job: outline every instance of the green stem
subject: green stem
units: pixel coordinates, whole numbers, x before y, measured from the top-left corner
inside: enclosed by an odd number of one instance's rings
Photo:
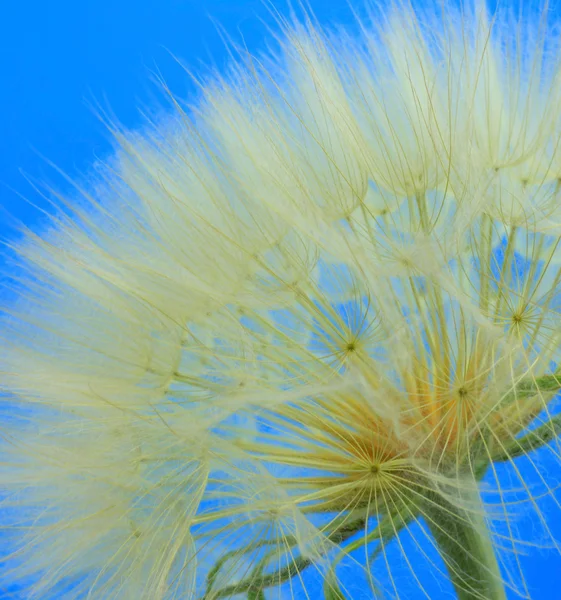
[[[486,523],[478,493],[475,489],[472,493],[462,492],[461,503],[471,507],[469,511],[450,502],[435,492],[431,493],[423,510],[426,521],[446,566],[459,600],[506,600],[503,583],[489,530]]]

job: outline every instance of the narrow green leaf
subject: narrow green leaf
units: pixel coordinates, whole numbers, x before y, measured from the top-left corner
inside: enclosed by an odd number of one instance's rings
[[[237,594],[247,593],[258,585],[263,589],[288,580],[313,564],[313,560],[301,556],[295,557],[291,563],[275,572],[266,574],[258,574],[263,568],[266,561],[259,562],[256,568],[247,579],[226,586],[218,590],[213,589],[218,572],[230,557],[241,552],[237,550],[228,552],[218,560],[207,576],[207,589],[201,600],[211,597],[215,600]],[[335,520],[330,532],[326,531],[329,538],[334,544],[341,544],[363,528],[365,523],[365,517],[361,516],[360,518],[350,521],[345,517]],[[271,544],[269,540],[248,545],[242,552]],[[295,539],[290,541],[291,546],[297,543]],[[339,523],[345,523],[341,527]]]
[[[340,588],[338,580],[333,569],[334,568],[330,568],[325,578],[323,588],[324,596],[325,600],[347,600]]]
[[[370,557],[373,561],[379,553],[383,550],[384,546],[415,518],[415,513],[412,508],[405,504],[391,513],[380,519],[378,525],[368,534],[349,544],[335,557],[325,578],[323,588],[325,600],[346,600],[346,599],[340,588],[336,574],[336,568],[343,557],[359,548],[374,542],[378,541],[378,545]],[[378,596],[379,590],[373,588],[372,592]]]
[[[518,457],[523,456],[547,444],[561,434],[561,415],[557,415],[539,427],[520,438],[515,438],[509,443],[504,445],[497,454],[493,455],[493,461],[498,462],[512,460]]]

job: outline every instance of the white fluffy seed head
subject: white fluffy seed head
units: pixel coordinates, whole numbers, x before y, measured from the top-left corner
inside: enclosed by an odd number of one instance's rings
[[[510,458],[517,437],[538,418],[548,418],[561,351],[561,165],[560,150],[561,84],[556,38],[548,38],[546,18],[515,22],[510,14],[490,15],[481,3],[437,14],[396,1],[383,17],[362,24],[360,36],[328,35],[309,22],[288,27],[274,61],[248,58],[205,86],[199,106],[190,114],[180,111],[136,134],[114,130],[119,148],[90,189],[77,187],[78,199],[65,201],[42,236],[30,233],[16,245],[21,265],[14,280],[21,299],[4,311],[0,357],[4,411],[1,476],[8,537],[6,581],[26,584],[28,598],[221,598],[256,590],[255,581],[279,594],[296,595],[282,569],[326,569],[327,561],[361,527],[368,547],[373,520],[396,519],[397,506],[422,513],[420,497],[431,491],[465,508],[465,492],[477,485],[481,465]],[[508,499],[500,489],[501,518],[510,524]]]

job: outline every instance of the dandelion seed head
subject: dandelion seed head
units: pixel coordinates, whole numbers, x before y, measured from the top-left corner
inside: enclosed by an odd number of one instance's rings
[[[5,580],[28,585],[29,598],[198,598],[206,600],[263,593],[297,597],[295,585],[306,591],[308,573],[317,573],[328,583],[342,557],[354,563],[373,595],[378,593],[370,559],[354,559],[358,533],[363,554],[382,553],[392,537],[406,557],[398,532],[422,516],[440,544],[436,508],[467,522],[486,519],[477,489],[485,471],[495,478],[497,518],[506,523],[504,585],[525,594],[509,496],[492,465],[507,461],[531,509],[540,510],[514,459],[556,437],[552,403],[558,391],[561,344],[561,162],[558,145],[561,99],[558,43],[547,36],[547,17],[517,22],[508,11],[491,15],[482,2],[441,13],[396,2],[381,19],[364,20],[359,36],[326,33],[309,18],[282,26],[278,52],[272,57],[241,56],[231,70],[202,84],[199,104],[188,110],[174,99],[173,113],[135,133],[111,124],[118,148],[91,185],[73,183],[77,200],[56,197],[59,205],[41,236],[30,231],[16,245],[18,268],[13,284],[20,298],[3,312],[0,366],[8,425],[3,427],[1,474],[9,547]],[[444,556],[450,578],[477,597],[485,597],[470,577]],[[422,546],[431,538],[424,530],[416,549],[438,570]],[[406,560],[411,575],[423,590],[414,567]]]

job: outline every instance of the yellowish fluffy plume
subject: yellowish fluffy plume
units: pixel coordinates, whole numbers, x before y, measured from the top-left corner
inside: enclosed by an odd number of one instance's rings
[[[229,73],[204,83],[198,105],[188,111],[177,102],[169,116],[137,133],[113,129],[119,148],[93,185],[76,186],[75,198],[62,199],[41,235],[29,232],[13,246],[19,261],[12,281],[19,298],[3,310],[0,360],[3,413],[0,468],[3,584],[20,586],[28,599],[212,600],[239,599],[407,597],[399,582],[405,577],[427,598],[427,571],[449,579],[459,599],[504,599],[507,589],[529,598],[519,553],[525,545],[557,544],[540,509],[540,497],[553,492],[557,482],[540,467],[535,449],[558,459],[557,435],[561,423],[555,412],[561,347],[561,73],[557,28],[547,10],[516,16],[507,11],[492,14],[477,1],[461,9],[418,9],[399,2],[361,22],[357,34],[326,34],[307,17],[299,24],[281,23],[279,50],[273,59],[242,57]],[[519,517],[534,510],[541,532],[518,530]]]

